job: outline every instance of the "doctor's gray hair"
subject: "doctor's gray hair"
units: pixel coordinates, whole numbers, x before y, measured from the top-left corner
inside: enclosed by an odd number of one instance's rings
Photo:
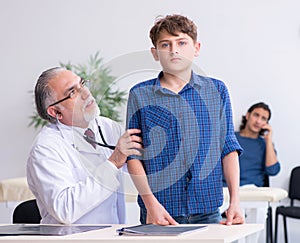
[[[56,118],[49,115],[47,111],[48,106],[53,102],[54,102],[54,95],[52,90],[49,86],[49,81],[55,77],[59,72],[67,70],[65,68],[59,67],[55,67],[47,70],[42,73],[39,77],[36,84],[35,89],[35,102],[37,111],[40,117],[45,120],[51,123],[55,123],[56,122]]]

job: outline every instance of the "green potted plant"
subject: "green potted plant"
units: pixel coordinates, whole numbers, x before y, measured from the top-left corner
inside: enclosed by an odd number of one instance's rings
[[[125,97],[127,93],[124,91],[122,91],[113,86],[115,79],[110,73],[112,73],[108,67],[104,67],[103,63],[103,59],[99,55],[99,51],[95,55],[91,55],[87,63],[88,64],[79,64],[77,65],[70,62],[66,63],[60,63],[60,66],[72,71],[82,78],[86,79],[91,80],[89,88],[92,94],[95,98],[101,111],[101,115],[110,118],[115,121],[119,122],[121,121],[119,113],[120,112],[116,109],[126,102],[126,98]],[[30,118],[29,126],[32,126],[37,129],[47,124],[47,121],[44,120],[35,112]]]

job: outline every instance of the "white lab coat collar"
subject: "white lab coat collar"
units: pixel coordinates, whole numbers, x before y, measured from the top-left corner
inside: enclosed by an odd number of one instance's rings
[[[80,128],[78,127],[68,126],[58,121],[56,125],[62,136],[66,141],[68,143],[78,150],[80,152],[84,152],[93,153],[97,154],[98,152],[85,140],[83,136],[86,129]],[[89,128],[91,128],[95,133],[96,135],[97,129],[97,124],[96,119],[89,123]]]

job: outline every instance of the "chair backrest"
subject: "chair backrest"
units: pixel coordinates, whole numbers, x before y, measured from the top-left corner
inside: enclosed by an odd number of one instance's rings
[[[266,173],[264,179],[264,185],[262,186],[266,187],[269,187],[270,186],[269,177]]]
[[[21,203],[14,209],[13,214],[13,223],[16,224],[39,224],[41,219],[41,216],[35,199],[33,199],[31,200],[25,201]]]
[[[299,188],[300,182],[300,166],[296,166],[298,167],[293,168],[291,172],[290,180],[289,185],[289,197],[291,200],[291,205],[293,205],[294,198],[295,199],[300,200],[300,186]]]

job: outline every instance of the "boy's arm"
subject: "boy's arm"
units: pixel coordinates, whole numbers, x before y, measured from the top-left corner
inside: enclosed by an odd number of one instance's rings
[[[178,224],[170,215],[166,210],[159,202],[153,194],[150,188],[145,171],[141,162],[136,159],[131,159],[127,163],[128,170],[135,185],[146,207],[147,211],[147,224],[150,223],[162,225],[173,225]]]
[[[239,179],[240,181],[239,172],[239,168],[238,155],[236,151],[230,153],[225,156],[224,157],[222,161],[224,174],[228,188],[230,197],[230,202],[229,207],[226,212],[226,221],[222,223],[227,225],[236,224],[240,224],[244,223],[244,218],[241,211],[239,197]]]

